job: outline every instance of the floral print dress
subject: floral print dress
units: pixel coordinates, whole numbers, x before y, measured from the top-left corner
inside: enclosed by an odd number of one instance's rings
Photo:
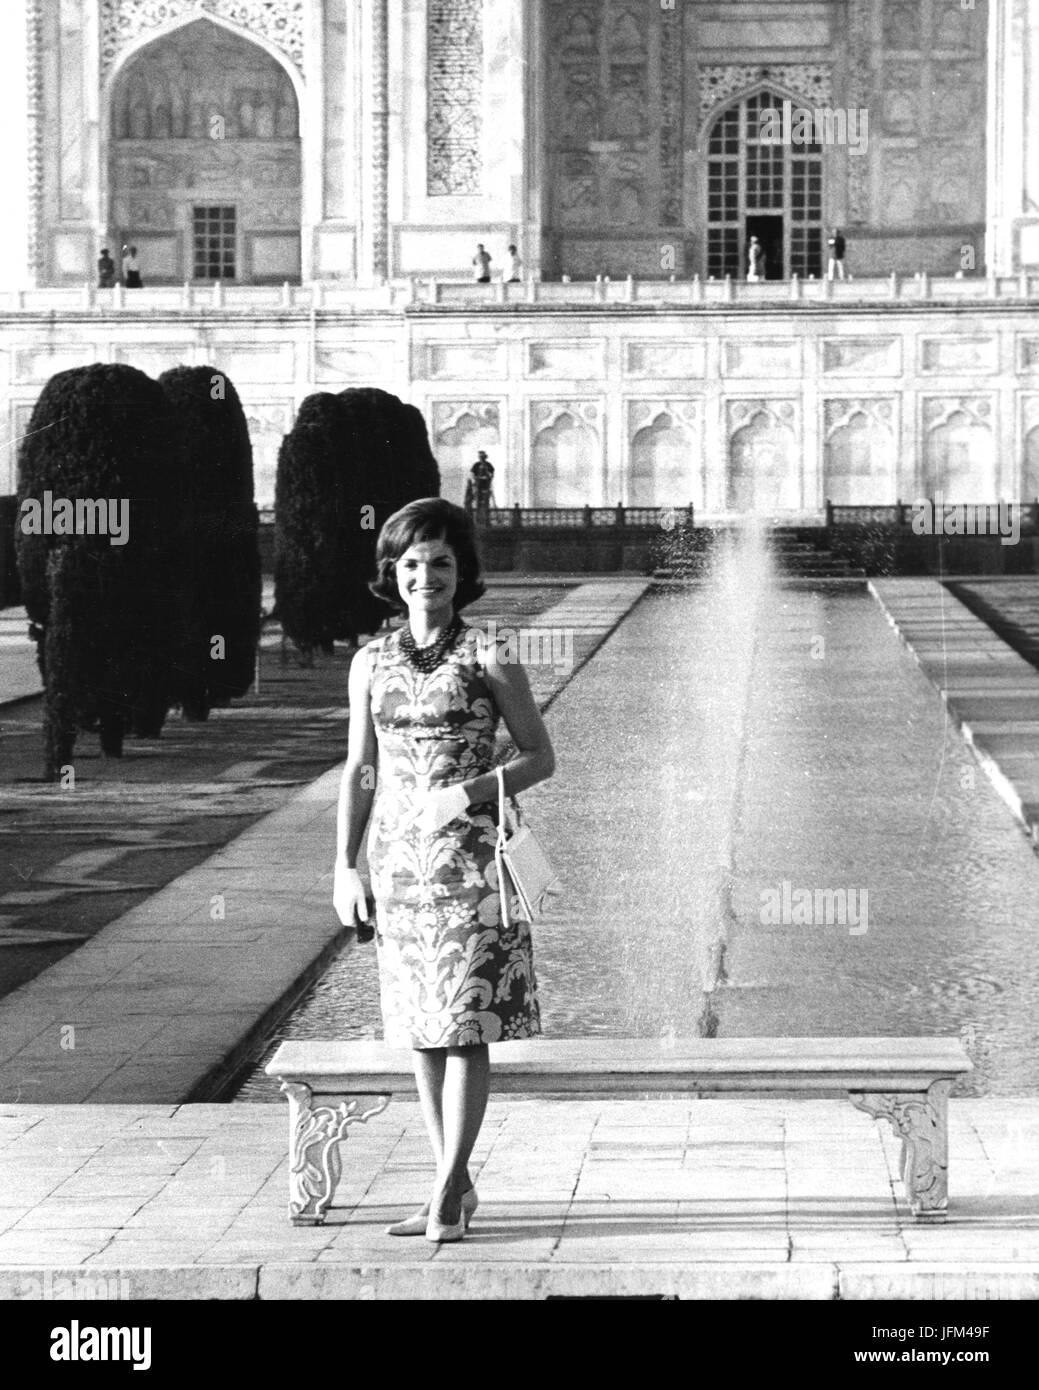
[[[497,800],[480,804],[431,835],[422,835],[411,822],[412,807],[431,789],[470,779],[494,767],[495,734],[501,716],[479,661],[475,630],[466,625],[439,666],[427,675],[413,667],[399,646],[400,629],[369,643],[371,710],[379,751],[377,785],[368,844],[368,861],[376,907],[376,936],[385,1040],[389,1045],[436,1049],[534,1037],[541,1032],[529,925],[510,912],[510,929],[502,926],[495,859]]]

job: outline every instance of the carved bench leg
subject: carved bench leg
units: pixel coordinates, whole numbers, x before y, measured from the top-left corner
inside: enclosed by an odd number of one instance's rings
[[[366,1121],[386,1108],[392,1095],[361,1096],[334,1102],[314,1103],[312,1089],[303,1083],[283,1082],[280,1089],[288,1097],[290,1132],[289,1217],[293,1225],[311,1225],[322,1224],[341,1175],[342,1165],[339,1143],[344,1139],[351,1124]]]
[[[853,1104],[876,1118],[887,1118],[902,1141],[901,1164],[904,1187],[914,1216],[918,1219],[941,1220],[946,1218],[948,1201],[947,1176],[948,1154],[947,1123],[947,1102],[953,1083],[947,1080],[932,1083],[926,1093],[900,1094],[851,1094]]]

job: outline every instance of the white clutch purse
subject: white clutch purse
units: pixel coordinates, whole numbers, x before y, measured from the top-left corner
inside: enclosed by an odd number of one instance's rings
[[[499,765],[496,769],[499,797],[498,835],[495,851],[501,897],[502,924],[507,930],[510,924],[510,899],[515,899],[521,919],[531,922],[544,911],[544,899],[550,894],[561,890],[558,879],[543,848],[530,828],[523,824],[515,824],[507,836],[506,811],[503,770]]]

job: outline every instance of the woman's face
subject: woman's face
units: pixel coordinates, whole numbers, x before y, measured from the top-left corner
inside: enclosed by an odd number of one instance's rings
[[[454,551],[448,543],[442,540],[429,540],[415,543],[404,552],[396,562],[396,575],[399,593],[412,618],[421,616],[427,625],[434,626],[450,620],[454,612],[453,601],[458,585],[458,567]]]

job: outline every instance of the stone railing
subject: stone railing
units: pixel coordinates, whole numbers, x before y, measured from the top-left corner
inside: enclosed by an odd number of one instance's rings
[[[957,513],[962,509],[963,534],[993,534],[1002,520],[1007,519],[1024,530],[1039,533],[1039,498],[1024,502],[978,503],[956,504]],[[898,527],[911,525],[918,503],[898,501],[889,505],[850,505],[836,504],[827,500],[825,512],[825,523],[827,528],[855,526],[885,526]],[[935,506],[949,508],[950,504],[940,499],[927,499]]]
[[[546,309],[634,304],[667,307],[836,303],[840,304],[935,303],[1036,300],[1039,296],[1039,276],[1023,272],[1015,276],[933,276],[927,273],[834,281],[816,279],[751,282],[726,279],[649,280],[597,278],[593,280],[478,284],[468,280],[432,277],[409,277],[369,287],[323,282],[257,286],[224,283],[101,289],[92,284],[0,291],[0,314],[91,311],[116,314],[179,312],[388,312],[493,309],[503,305],[536,305]]]

